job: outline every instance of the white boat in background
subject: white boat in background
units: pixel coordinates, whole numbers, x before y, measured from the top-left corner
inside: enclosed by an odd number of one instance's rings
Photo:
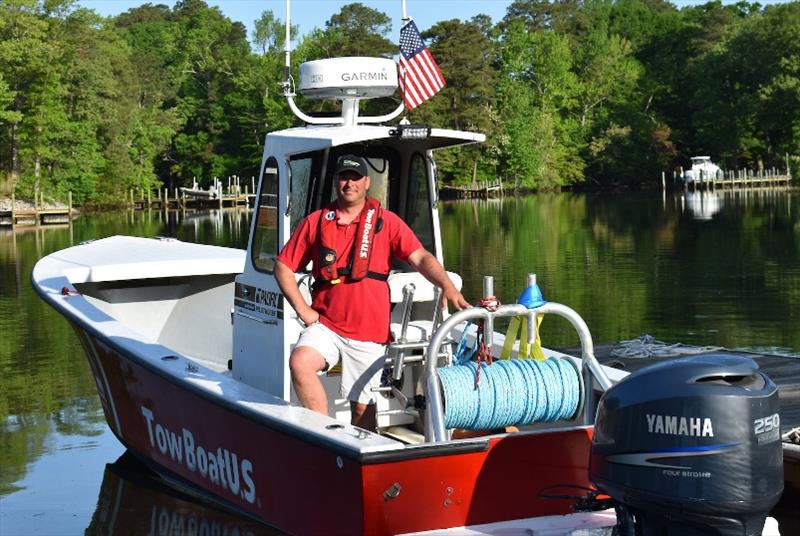
[[[696,156],[691,158],[691,168],[683,172],[683,179],[685,183],[700,182],[708,180],[724,178],[724,175],[720,167],[712,162],[710,156]]]
[[[221,184],[215,177],[214,184],[207,189],[201,188],[195,179],[191,187],[180,187],[180,190],[185,197],[214,200],[220,198],[222,190]]]

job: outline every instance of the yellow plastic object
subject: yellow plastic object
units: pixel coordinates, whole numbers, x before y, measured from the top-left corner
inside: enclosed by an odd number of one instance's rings
[[[522,316],[512,318],[507,331],[503,348],[501,354],[501,359],[510,359],[515,341],[519,339],[519,343],[518,358],[533,358],[539,360],[545,359],[541,343],[540,332],[540,326],[544,316],[540,314],[537,317],[536,335],[533,345],[528,344],[527,325],[526,317]]]

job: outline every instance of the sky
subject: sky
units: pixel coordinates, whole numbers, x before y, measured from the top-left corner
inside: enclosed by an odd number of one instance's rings
[[[424,31],[439,21],[455,18],[466,20],[480,13],[490,15],[494,23],[503,18],[512,0],[406,0],[406,11],[415,21],[420,31]],[[399,35],[400,21],[402,14],[401,0],[292,0],[291,5],[291,23],[298,26],[301,35],[307,33],[315,27],[324,28],[325,23],[334,14],[339,12],[342,6],[358,1],[389,16],[393,24],[393,32]],[[207,4],[219,7],[228,18],[246,24],[251,38],[254,22],[263,11],[270,10],[281,20],[285,20],[285,0],[206,0]],[[148,2],[132,0],[78,0],[79,5],[93,9],[102,16],[114,16]],[[153,4],[164,4],[174,6],[174,0],[149,0]]]
[[[512,0],[406,0],[407,14],[414,19],[420,31],[426,30],[439,21],[456,18],[463,20],[468,20],[479,13],[489,15],[495,23],[503,18]],[[291,5],[291,23],[299,27],[299,35],[306,34],[315,27],[324,28],[325,23],[333,14],[338,13],[343,5],[358,1],[389,16],[393,24],[392,32],[399,37],[400,22],[402,14],[401,0],[292,0]],[[224,14],[232,20],[244,23],[248,30],[248,37],[252,38],[253,22],[258,19],[263,11],[270,10],[281,20],[285,20],[285,0],[206,0],[207,4],[219,7]],[[140,0],[78,0],[78,4],[93,9],[102,16],[115,16],[132,8],[149,2]],[[692,4],[705,3],[691,0],[672,0],[673,5],[682,7]],[[164,4],[174,7],[175,0],[148,0],[153,4]],[[760,0],[761,4],[775,3],[776,0]],[[736,3],[732,0],[723,0],[724,4]]]

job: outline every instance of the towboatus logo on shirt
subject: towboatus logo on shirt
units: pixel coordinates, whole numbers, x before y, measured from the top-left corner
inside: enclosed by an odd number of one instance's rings
[[[359,252],[359,257],[366,259],[369,257],[370,235],[369,233],[373,226],[373,219],[376,209],[372,208],[367,211],[366,219]]]

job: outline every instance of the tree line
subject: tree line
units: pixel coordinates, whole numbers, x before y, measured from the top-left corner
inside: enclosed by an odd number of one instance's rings
[[[729,6],[716,1],[680,9],[664,0],[516,0],[496,24],[487,15],[441,21],[422,33],[448,81],[445,90],[407,115],[410,121],[487,133],[487,144],[446,151],[438,157],[441,181],[459,184],[499,178],[530,189],[555,189],[575,185],[636,185],[659,180],[660,172],[687,163],[690,156],[706,153],[730,168],[783,166],[788,153],[797,167],[800,140],[800,1],[764,6],[743,1]],[[77,202],[107,203],[130,189],[209,183],[213,177],[257,175],[265,133],[298,124],[282,98],[283,62],[283,22],[268,10],[255,21],[253,34],[202,0],[180,0],[173,6],[146,4],[106,19],[70,0],[0,0],[0,195],[28,195],[39,189],[57,197],[71,190]],[[396,56],[399,30],[384,12],[353,2],[293,43],[293,72],[306,60],[349,55]],[[362,107],[385,114],[399,103],[399,97],[362,103]],[[303,102],[305,111],[334,111],[335,103]]]

